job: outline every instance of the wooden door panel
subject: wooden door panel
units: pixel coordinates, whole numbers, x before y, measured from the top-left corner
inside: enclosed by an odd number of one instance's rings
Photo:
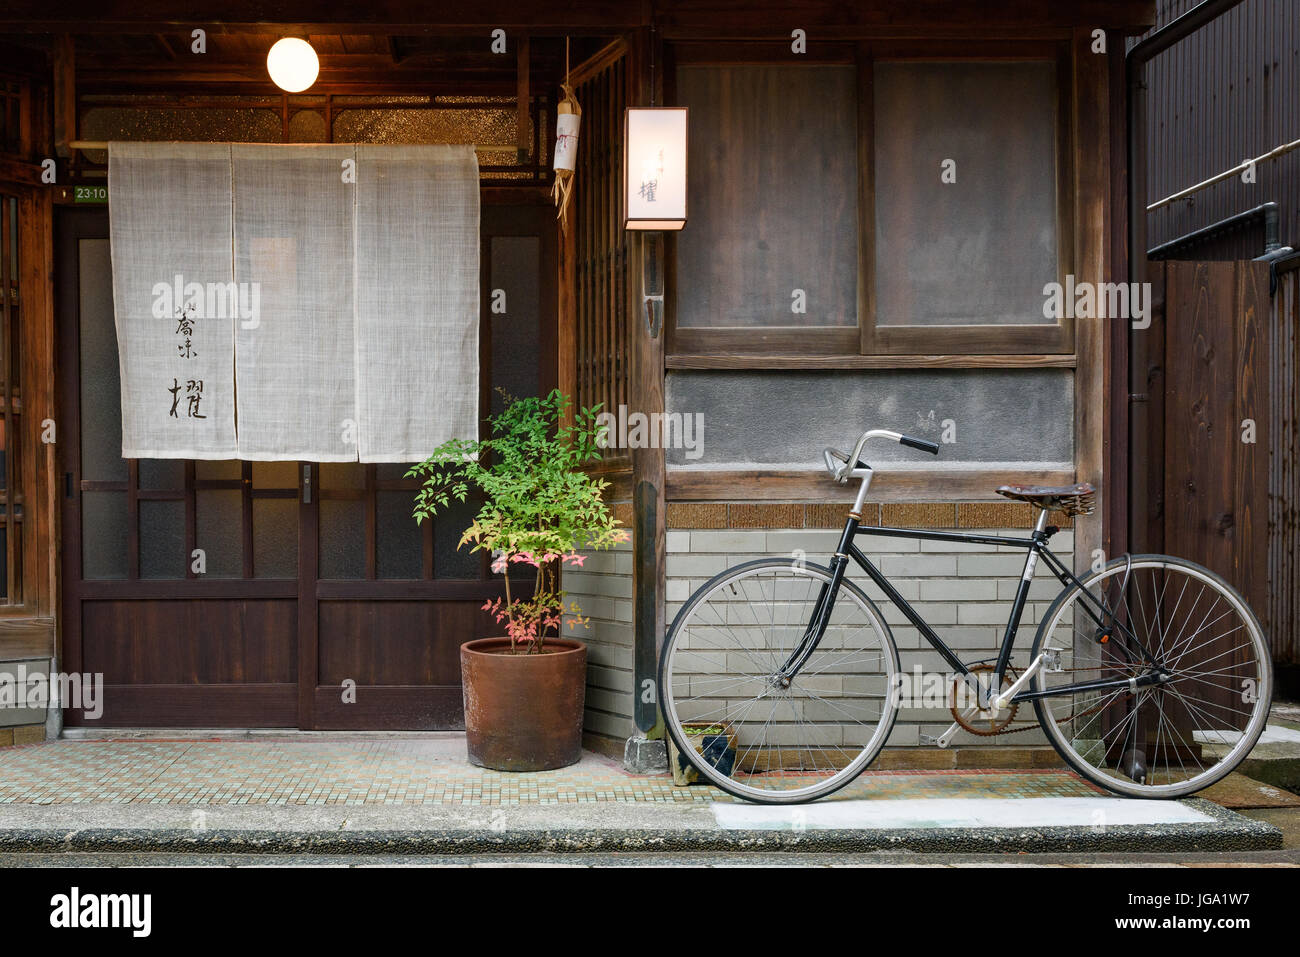
[[[83,668],[91,672],[102,672],[125,684],[291,683],[296,680],[297,601],[290,600],[257,601],[188,599],[171,601],[85,601],[82,612]]]
[[[294,600],[194,600],[86,600],[81,605],[81,671],[104,675],[103,714],[97,719],[88,718],[79,709],[65,709],[65,722],[72,727],[295,727],[297,604]]]
[[[104,702],[102,717],[94,722],[86,720],[66,721],[69,726],[111,728],[295,728],[297,724],[297,684],[247,684],[168,685],[164,684],[133,685],[105,683],[103,696]],[[68,708],[65,717],[77,714]]]
[[[501,629],[481,607],[480,601],[324,601],[320,605],[319,678],[320,686],[340,686],[346,680],[354,680],[359,686],[460,685],[459,646],[466,641],[499,633]]]

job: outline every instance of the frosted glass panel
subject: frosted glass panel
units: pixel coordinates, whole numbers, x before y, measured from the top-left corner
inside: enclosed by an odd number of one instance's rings
[[[108,239],[84,239],[79,242],[80,367],[82,476],[83,480],[124,481],[128,478],[127,463],[122,457],[121,392],[117,342],[114,318],[109,246]]]
[[[187,560],[185,550],[185,504],[181,501],[144,501],[138,502],[140,530],[140,578],[153,579],[176,579],[185,577]]]
[[[195,465],[196,480],[239,480],[242,476],[242,463],[237,460],[226,460],[222,461],[210,460],[196,460]]]
[[[436,516],[434,528],[434,576],[438,579],[479,579],[483,552],[469,552],[469,546],[458,549],[457,544],[465,530],[472,523],[480,505],[472,499],[464,503],[453,502]]]
[[[539,296],[540,240],[536,237],[492,237],[490,252],[490,280],[492,289],[504,291],[506,312],[491,315],[491,385],[491,412],[496,415],[503,411],[504,401],[497,389],[502,388],[514,396],[533,396],[540,392],[538,353],[540,346]]]
[[[127,560],[128,524],[126,492],[96,492],[82,492],[82,529],[83,579],[123,579],[127,577]]]
[[[139,487],[143,489],[159,489],[180,490],[185,487],[185,460],[140,459],[138,463]]]
[[[1043,285],[1058,281],[1056,76],[1054,62],[906,62],[876,62],[874,84],[875,97],[876,319],[878,325],[1043,324]],[[940,179],[949,160],[952,183]]]
[[[253,507],[254,574],[256,578],[292,578],[297,576],[297,516],[298,502],[294,499],[254,499]]]
[[[242,578],[242,494],[236,490],[200,490],[196,493],[196,546],[205,551],[206,571],[202,578]],[[206,463],[216,465],[223,463]]]
[[[422,531],[412,516],[414,491],[381,491],[376,493],[377,523],[377,574],[380,579],[417,579],[422,577]]]
[[[365,489],[366,466],[359,463],[323,463],[319,466],[321,487],[328,489]]]
[[[298,462],[252,462],[252,488],[297,489],[299,469]]]
[[[319,547],[320,577],[324,579],[359,579],[365,577],[365,503],[360,500],[322,500],[320,504],[320,538]]]
[[[858,222],[858,170],[856,70],[851,66],[748,66],[681,67],[677,73],[679,104],[690,107],[688,205],[689,223],[677,238],[677,322],[682,328],[765,326],[851,327],[857,324]]]

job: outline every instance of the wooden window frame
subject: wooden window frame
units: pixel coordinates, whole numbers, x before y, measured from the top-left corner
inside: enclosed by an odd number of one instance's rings
[[[857,324],[843,327],[760,327],[680,328],[677,323],[677,236],[667,234],[666,367],[671,368],[813,368],[830,369],[924,367],[1074,367],[1077,361],[1074,322],[1070,317],[1053,324],[926,325],[878,327],[875,313],[874,66],[877,61],[1051,61],[1056,69],[1056,206],[1058,281],[1063,282],[1075,263],[1072,124],[1073,53],[1069,39],[1055,36],[1005,40],[873,40],[856,43],[818,44],[817,52],[792,62],[787,43],[679,43],[666,45],[664,60],[665,102],[676,103],[677,66],[780,65],[816,66],[853,64],[858,74],[858,261]]]

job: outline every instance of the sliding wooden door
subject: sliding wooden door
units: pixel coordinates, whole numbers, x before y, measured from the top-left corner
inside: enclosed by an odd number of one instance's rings
[[[457,649],[462,642],[497,630],[480,606],[502,590],[483,559],[455,547],[473,511],[472,502],[420,527],[410,517],[414,485],[401,465],[124,460],[121,456],[120,390],[106,210],[66,209],[57,220],[59,299],[63,553],[63,623],[65,670],[104,674],[103,716],[93,721],[74,709],[64,713],[69,726],[136,727],[291,727],[323,729],[453,729],[463,726]],[[499,408],[498,387],[522,396],[553,387],[555,365],[554,216],[545,207],[483,205],[481,382],[483,409]]]

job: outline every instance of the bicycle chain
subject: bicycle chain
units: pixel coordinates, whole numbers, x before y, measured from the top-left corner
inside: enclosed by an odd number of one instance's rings
[[[955,721],[964,729],[975,735],[983,737],[999,736],[1030,731],[1040,728],[1037,723],[1029,724],[1016,728],[1009,727],[1018,709],[1018,704],[1011,706],[1008,716],[998,728],[991,730],[985,730],[974,727],[966,722],[956,708],[956,682],[953,684],[953,704],[949,707]],[[1058,721],[1068,722],[1097,712],[1120,700],[1124,700],[1133,696],[1131,691],[1102,702],[1080,712],[1073,713]],[[980,665],[970,669],[971,672],[982,671],[993,671],[992,666]],[[1061,669],[1060,673],[1068,673],[1092,671],[1096,669]],[[1014,684],[1016,672],[1013,668],[1008,668],[1008,674],[1004,678],[1004,684],[1009,676]]]

